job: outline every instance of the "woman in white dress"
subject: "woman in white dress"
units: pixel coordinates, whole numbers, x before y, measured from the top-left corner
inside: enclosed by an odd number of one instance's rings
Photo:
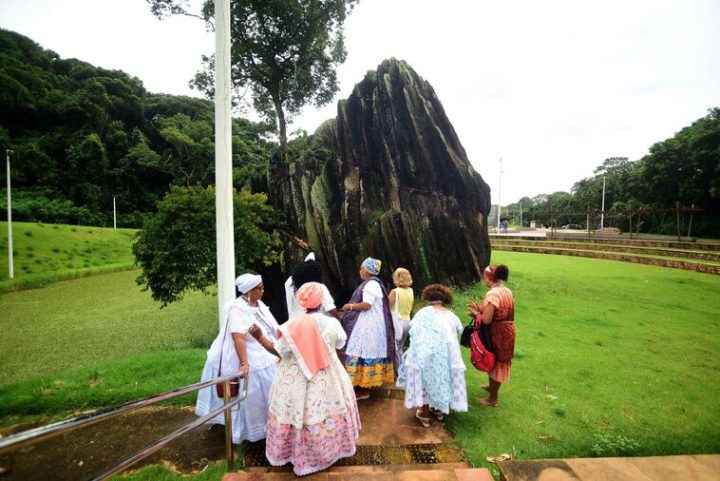
[[[463,327],[458,317],[445,306],[452,304],[452,294],[447,287],[439,284],[432,284],[423,289],[422,296],[430,305],[418,311],[410,322],[410,345],[403,357],[399,372],[397,386],[405,388],[405,399],[404,404],[406,408],[421,408],[416,410],[416,418],[425,427],[429,427],[431,413],[439,420],[451,410],[462,412],[467,412],[467,395],[465,377],[466,368],[461,355],[457,336],[462,331]]]
[[[362,281],[355,290],[349,302],[343,306],[343,313],[342,325],[348,335],[345,364],[352,383],[356,388],[356,395],[358,400],[369,398],[369,388],[395,383],[394,359],[395,355],[395,331],[387,294],[384,286],[378,277],[381,267],[381,261],[373,258],[366,258],[360,266],[359,275]]]
[[[259,327],[254,326],[249,330],[265,348],[281,357],[274,382],[271,389],[267,426],[266,457],[273,466],[281,466],[289,462],[293,464],[295,475],[302,476],[325,469],[341,458],[352,456],[355,452],[355,442],[359,435],[360,421],[353,388],[342,364],[334,352],[344,346],[347,337],[338,320],[321,312],[320,308],[323,296],[323,286],[315,282],[304,283],[296,295],[300,305],[306,309],[306,313],[292,319],[280,327],[278,339],[272,342]]]
[[[265,437],[270,388],[275,374],[278,358],[268,352],[251,336],[246,335],[252,324],[258,325],[269,338],[275,339],[279,325],[265,304],[260,300],[264,292],[261,275],[243,274],[236,279],[236,285],[239,296],[224,307],[225,324],[209,349],[205,366],[202,375],[202,381],[239,371],[249,373],[247,398],[239,404],[239,408],[232,411],[232,442],[238,444],[244,440],[257,441]],[[216,395],[215,385],[200,390],[195,411],[198,416],[203,416],[220,407],[224,400]],[[209,422],[216,424],[224,424],[224,415],[220,414]]]

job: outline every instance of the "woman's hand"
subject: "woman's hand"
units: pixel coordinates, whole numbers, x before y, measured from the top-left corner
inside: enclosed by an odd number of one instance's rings
[[[240,371],[241,375],[243,378],[247,377],[247,375],[249,371],[249,364],[246,363],[244,364],[241,363],[239,371]]]
[[[263,336],[263,332],[261,328],[255,324],[254,324],[249,328],[248,332],[249,334],[259,341],[262,336]]]
[[[349,303],[345,304],[342,308],[343,311],[365,311],[371,308],[370,304],[366,302],[360,302],[358,303]]]
[[[483,309],[482,308],[478,303],[474,301],[470,301],[467,305],[468,309],[468,314],[474,317],[474,318],[481,314]]]

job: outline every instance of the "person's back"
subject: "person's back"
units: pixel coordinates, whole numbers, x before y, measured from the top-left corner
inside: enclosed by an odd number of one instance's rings
[[[396,370],[398,369],[402,360],[403,349],[408,339],[409,323],[414,302],[414,293],[411,287],[413,281],[410,272],[404,268],[397,268],[394,272],[392,278],[396,287],[390,292],[389,297],[390,307],[393,314],[393,320],[395,331],[395,354],[394,365]]]
[[[414,293],[411,287],[398,287],[395,289],[396,293],[397,310],[399,317],[405,321],[409,321],[411,313],[414,303]]]

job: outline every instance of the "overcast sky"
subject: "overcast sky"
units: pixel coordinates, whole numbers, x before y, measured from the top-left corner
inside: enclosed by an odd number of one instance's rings
[[[386,57],[403,59],[432,84],[474,167],[491,187],[493,202],[497,202],[500,183],[502,204],[516,201],[522,196],[570,189],[574,182],[588,176],[607,157],[624,156],[637,161],[653,143],[666,139],[720,103],[720,1],[716,0],[513,0],[361,0],[346,22],[347,61],[338,70],[341,88],[336,99],[346,98],[368,70],[373,70]],[[200,55],[214,50],[214,37],[199,20],[179,17],[161,21],[152,16],[145,0],[0,0],[0,27],[24,34],[63,57],[75,57],[101,67],[122,70],[141,79],[149,91],[198,96],[186,85],[200,64]],[[323,121],[336,115],[335,102],[320,110],[308,109],[288,131],[301,127],[311,132]],[[503,173],[500,181],[498,159],[503,158]]]

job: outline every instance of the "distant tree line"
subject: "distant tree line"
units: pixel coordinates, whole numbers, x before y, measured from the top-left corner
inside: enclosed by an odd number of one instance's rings
[[[57,54],[14,32],[0,30],[0,152],[11,149],[13,209],[13,219],[18,220],[109,226],[113,221],[113,198],[115,196],[119,226],[141,227],[143,217],[157,210],[156,205],[173,186],[208,186],[214,183],[214,105],[205,99],[148,93],[139,79],[120,71],[102,69],[76,59],[62,59]],[[233,174],[236,187],[263,184],[274,145],[265,140],[274,127],[237,118],[233,120]],[[6,171],[2,168],[3,195]]]
[[[625,157],[608,158],[594,170],[594,175],[576,182],[570,192],[557,192],[522,198],[517,202],[502,207],[502,217],[509,217],[513,223],[519,224],[521,210],[524,227],[534,220],[539,225],[549,225],[554,221],[558,227],[569,224],[576,224],[585,228],[588,217],[584,212],[590,212],[590,226],[594,229],[599,221],[602,197],[603,177],[606,185],[604,226],[615,226],[626,232],[631,226],[634,232],[676,235],[676,206],[680,206],[683,236],[687,233],[691,216],[690,209],[694,206],[695,210],[692,214],[692,233],[697,236],[720,237],[720,108],[711,108],[707,114],[668,139],[654,144],[643,158],[633,162]]]

